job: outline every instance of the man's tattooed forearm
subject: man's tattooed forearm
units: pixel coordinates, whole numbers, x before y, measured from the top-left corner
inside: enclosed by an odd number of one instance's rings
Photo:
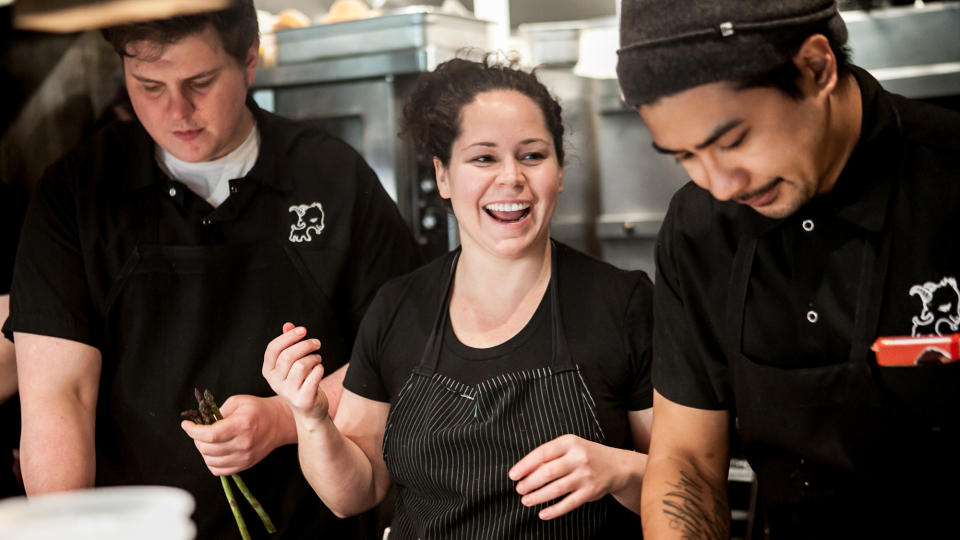
[[[709,540],[724,540],[729,538],[729,520],[730,516],[725,492],[709,482],[698,469],[694,468],[693,473],[681,469],[679,481],[669,485],[674,489],[665,494],[663,500],[663,511],[670,519],[670,527],[682,531],[682,537],[686,539]],[[713,500],[704,500],[706,496]]]

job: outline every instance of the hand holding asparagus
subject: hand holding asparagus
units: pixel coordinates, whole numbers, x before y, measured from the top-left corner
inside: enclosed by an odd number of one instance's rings
[[[211,424],[223,418],[212,394],[207,389],[201,393],[199,389],[194,388],[194,392],[198,405],[198,409],[181,412],[181,417],[198,424]],[[229,475],[252,508],[256,511],[267,531],[272,534],[276,532],[276,528],[266,511],[252,494],[244,482],[238,474]],[[243,539],[247,540],[251,538],[227,477],[221,476],[220,478],[223,489]]]

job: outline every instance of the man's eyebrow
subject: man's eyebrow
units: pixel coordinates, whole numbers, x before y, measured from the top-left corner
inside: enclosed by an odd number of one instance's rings
[[[695,149],[702,149],[712,144],[729,131],[742,123],[743,119],[735,119],[719,126],[701,143],[695,146]]]
[[[698,150],[708,147],[715,142],[725,134],[742,123],[743,119],[734,119],[715,128],[711,134],[703,141],[693,147]],[[655,142],[651,142],[652,146],[656,152],[664,154],[673,155],[685,152],[680,150],[674,150],[662,147]]]
[[[207,77],[216,73],[220,70],[220,66],[212,69],[196,74],[185,79],[187,81],[195,81]],[[141,82],[145,83],[162,84],[162,82],[138,75],[134,73],[131,73],[131,76]]]
[[[202,72],[187,78],[186,81],[194,81],[200,79],[205,78],[216,73],[222,68],[218,66],[209,70]]]
[[[673,155],[681,153],[681,151],[668,149],[660,146],[655,142],[652,141],[651,144],[654,150],[659,153],[664,154]]]
[[[145,83],[149,83],[160,84],[160,81],[158,81],[141,76],[134,73],[130,73],[131,76],[141,82]]]

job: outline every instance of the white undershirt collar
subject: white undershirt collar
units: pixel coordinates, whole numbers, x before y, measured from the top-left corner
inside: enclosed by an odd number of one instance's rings
[[[260,144],[260,132],[255,124],[246,139],[235,149],[223,157],[210,161],[193,163],[180,160],[165,150],[160,145],[156,145],[155,156],[160,168],[172,178],[181,182],[193,192],[204,199],[216,209],[230,195],[229,180],[244,177],[252,168],[258,156]]]

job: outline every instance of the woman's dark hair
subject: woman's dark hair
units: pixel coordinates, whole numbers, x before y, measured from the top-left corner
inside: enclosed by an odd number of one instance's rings
[[[838,77],[842,77],[850,72],[851,50],[846,44],[838,44],[833,38],[825,23],[819,23],[796,32],[796,37],[788,41],[784,50],[790,60],[763,73],[734,82],[736,89],[744,89],[762,87],[772,87],[780,90],[794,99],[800,99],[804,96],[798,82],[801,77],[801,73],[792,59],[806,40],[812,35],[821,34],[827,37],[830,46],[836,60]]]
[[[535,72],[530,72],[517,68],[514,60],[504,63],[491,63],[489,54],[480,62],[458,58],[440,64],[434,71],[420,75],[414,91],[407,99],[403,112],[402,135],[409,136],[423,155],[438,158],[446,167],[449,163],[453,143],[461,133],[460,119],[463,107],[473,102],[478,94],[495,90],[512,90],[524,94],[536,103],[542,111],[548,131],[552,135],[558,162],[562,165],[564,157],[563,144],[563,127],[560,104],[537,78]]]
[[[222,10],[121,25],[104,29],[102,33],[104,37],[122,58],[133,56],[127,49],[130,43],[143,40],[159,45],[154,54],[162,54],[162,47],[176,42],[190,35],[201,32],[211,25],[220,38],[224,50],[242,66],[245,62],[249,50],[258,37],[259,33],[257,15],[252,0],[236,0],[231,7]]]

